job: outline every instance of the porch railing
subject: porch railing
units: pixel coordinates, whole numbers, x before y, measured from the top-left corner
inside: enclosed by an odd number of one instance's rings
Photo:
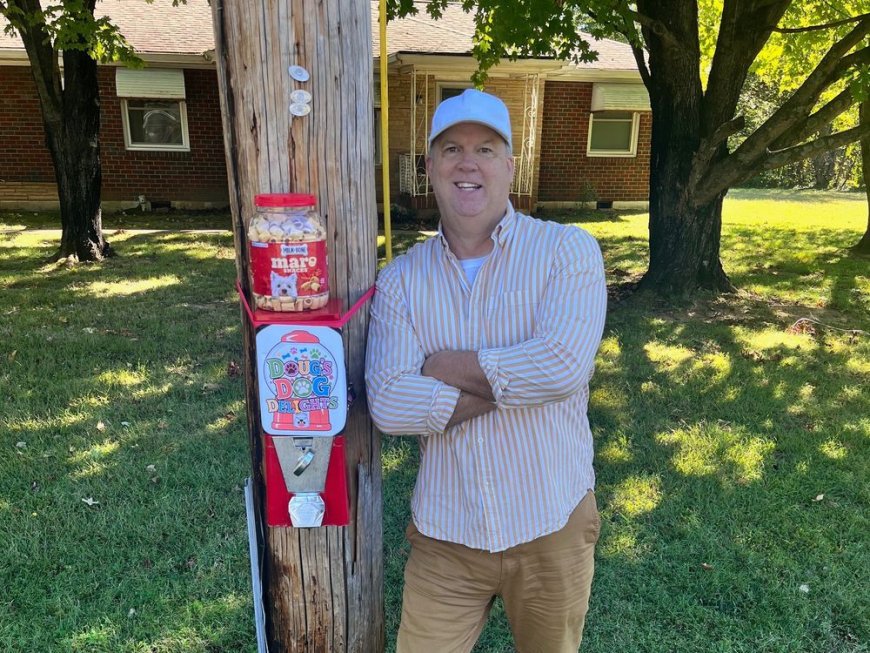
[[[413,156],[409,153],[399,155],[399,192],[413,196],[427,195],[430,191],[428,175],[425,166],[425,157],[421,155],[417,157],[416,163]]]

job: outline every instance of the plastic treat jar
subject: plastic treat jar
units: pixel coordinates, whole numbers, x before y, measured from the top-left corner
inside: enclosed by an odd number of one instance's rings
[[[255,197],[256,212],[248,226],[250,280],[256,308],[274,311],[296,312],[321,308],[327,304],[329,298],[326,241],[326,230],[322,219],[315,209],[316,199],[312,194],[260,194]]]

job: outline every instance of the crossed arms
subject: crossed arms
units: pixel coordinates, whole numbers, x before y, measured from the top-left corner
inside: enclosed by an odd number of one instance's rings
[[[446,426],[450,427],[496,409],[496,403],[488,380],[478,361],[478,352],[470,351],[445,350],[430,355],[423,364],[421,374],[438,380],[448,385],[459,389],[460,393],[455,408]]]
[[[461,349],[425,352],[417,330],[437,327],[437,317],[428,316],[433,322],[426,325],[426,316],[414,316],[409,309],[403,266],[411,265],[408,260],[399,260],[381,273],[372,309],[366,365],[366,377],[369,407],[373,420],[382,432],[394,434],[434,434],[493,410],[545,405],[563,400],[580,390],[590,377],[604,324],[606,308],[606,290],[602,259],[596,241],[583,231],[572,229],[556,249],[548,282],[535,314],[535,328],[531,338],[509,346],[471,351]]]

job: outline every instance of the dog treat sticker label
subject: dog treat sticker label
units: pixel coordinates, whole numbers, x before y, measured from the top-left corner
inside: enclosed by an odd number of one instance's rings
[[[270,325],[257,332],[256,344],[261,422],[265,432],[271,435],[332,436],[344,429],[347,413],[347,393],[343,346],[340,334],[329,327]]]
[[[251,242],[250,258],[253,292],[259,295],[293,298],[320,295],[328,291],[328,272],[325,240],[303,242]]]

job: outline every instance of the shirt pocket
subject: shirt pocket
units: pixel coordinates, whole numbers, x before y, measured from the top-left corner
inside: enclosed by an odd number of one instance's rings
[[[532,304],[537,304],[539,300],[537,294],[530,290],[516,290],[502,293],[500,296],[496,297],[494,302],[495,306],[501,306],[508,307]]]
[[[535,319],[540,301],[540,295],[532,290],[515,290],[502,293],[490,300],[487,312],[487,347],[504,347],[517,344],[532,337],[535,329]]]

